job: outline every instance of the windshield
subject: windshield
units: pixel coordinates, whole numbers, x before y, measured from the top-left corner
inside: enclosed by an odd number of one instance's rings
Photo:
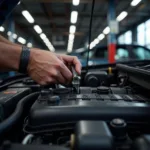
[[[117,45],[115,56],[115,61],[116,63],[119,62],[134,60],[145,60],[150,59],[150,49],[147,48],[142,46],[132,45]],[[104,46],[102,47],[100,46],[93,49],[89,52],[89,58],[90,60],[89,65],[96,65],[105,64],[109,63],[108,58],[108,47]],[[86,60],[88,55],[88,51],[87,50],[81,53],[77,53],[76,56],[80,58],[81,62],[85,65],[86,65]]]

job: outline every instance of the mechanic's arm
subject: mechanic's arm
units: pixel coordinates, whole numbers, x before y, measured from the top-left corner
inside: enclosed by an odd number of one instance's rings
[[[44,85],[53,83],[57,83],[66,84],[72,81],[72,74],[70,70],[69,70],[67,66],[70,65],[74,65],[79,75],[81,72],[81,65],[79,61],[76,57],[63,55],[57,55],[54,53],[47,51],[32,48],[30,54],[30,58],[28,64],[27,72],[31,78],[41,85]],[[20,46],[11,45],[0,42],[0,69],[4,71],[7,70],[7,71],[12,70],[18,71],[19,69],[20,57],[22,49],[22,47]]]

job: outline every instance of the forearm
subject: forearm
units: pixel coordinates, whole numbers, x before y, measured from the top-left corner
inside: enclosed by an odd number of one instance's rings
[[[2,36],[0,34],[0,42],[4,42],[3,43],[15,46],[21,46],[19,45],[14,43],[8,40]]]
[[[19,67],[20,58],[21,52],[22,47],[20,46],[13,45],[7,44],[3,42],[0,42],[0,70],[3,71],[8,71],[12,70],[17,71]]]

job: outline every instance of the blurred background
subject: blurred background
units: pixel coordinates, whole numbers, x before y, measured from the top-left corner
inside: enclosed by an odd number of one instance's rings
[[[90,59],[87,65],[94,65],[107,63],[111,63],[123,61],[135,60],[144,60],[150,58],[150,6],[150,0],[96,0],[95,5],[93,17],[92,36],[90,45],[88,44],[89,36],[89,26],[92,3],[92,0],[21,0],[18,4],[13,12],[0,28],[0,34],[8,39],[13,42],[25,45],[29,47],[35,47],[52,51],[53,52],[64,54],[75,55],[79,58],[83,66],[86,66],[87,50],[88,46],[90,46]]]

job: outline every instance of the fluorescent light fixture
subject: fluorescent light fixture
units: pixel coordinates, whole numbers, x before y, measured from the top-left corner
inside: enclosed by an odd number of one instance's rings
[[[40,35],[40,36],[43,41],[46,37],[47,38],[45,34],[43,33],[41,34]]]
[[[110,28],[107,26],[103,31],[104,34],[108,34],[110,32]]]
[[[48,38],[45,38],[44,41],[44,43],[49,43],[49,42]]]
[[[23,44],[27,43],[26,42],[26,40],[24,38],[20,37],[18,38],[18,42],[19,42]]]
[[[94,42],[94,40],[90,45],[90,49],[94,48],[96,45]]]
[[[95,46],[96,45],[98,44],[100,40],[99,39],[95,39],[94,42]]]
[[[17,5],[20,5],[21,3],[21,1],[19,1]]]
[[[32,43],[28,42],[30,43],[27,43],[27,47],[31,48],[33,46]]]
[[[2,26],[0,26],[0,32],[4,32],[5,30],[6,29]]]
[[[48,49],[53,52],[55,51],[55,48],[51,45],[47,45]]]
[[[78,12],[76,11],[72,11],[71,14],[71,23],[75,24],[77,21],[78,16]]]
[[[11,30],[10,32],[9,30],[7,33],[8,36],[11,36],[12,34]]]
[[[141,1],[142,0],[134,0],[131,2],[131,6],[134,6],[138,5]]]
[[[51,43],[48,38],[44,38],[43,41],[46,45],[50,51],[54,52],[55,50],[55,49]]]
[[[100,40],[104,39],[105,35],[104,34],[100,34],[98,37],[99,41]]]
[[[35,31],[39,34],[43,33],[42,32],[42,30],[39,25],[35,25],[34,28]]]
[[[72,47],[68,47],[67,50],[68,53],[71,53],[73,48],[73,45]]]
[[[70,52],[68,53],[72,52],[73,46],[73,40],[71,43],[69,40],[68,45],[67,51]]]
[[[68,48],[67,51],[69,53],[73,52],[71,51],[73,50]]]
[[[14,33],[12,36],[14,39],[17,39],[17,34]]]
[[[121,21],[129,14],[125,11],[124,11],[122,12],[121,12],[117,18],[117,21]]]
[[[69,37],[69,41],[73,41],[75,36],[74,34],[70,34]]]
[[[22,11],[22,14],[26,19],[29,23],[34,23],[34,19],[31,15],[27,10],[23,10],[25,11]]]
[[[73,4],[74,6],[78,6],[80,2],[80,0],[73,0]]]
[[[70,33],[73,34],[76,32],[76,26],[72,25],[70,27]]]

